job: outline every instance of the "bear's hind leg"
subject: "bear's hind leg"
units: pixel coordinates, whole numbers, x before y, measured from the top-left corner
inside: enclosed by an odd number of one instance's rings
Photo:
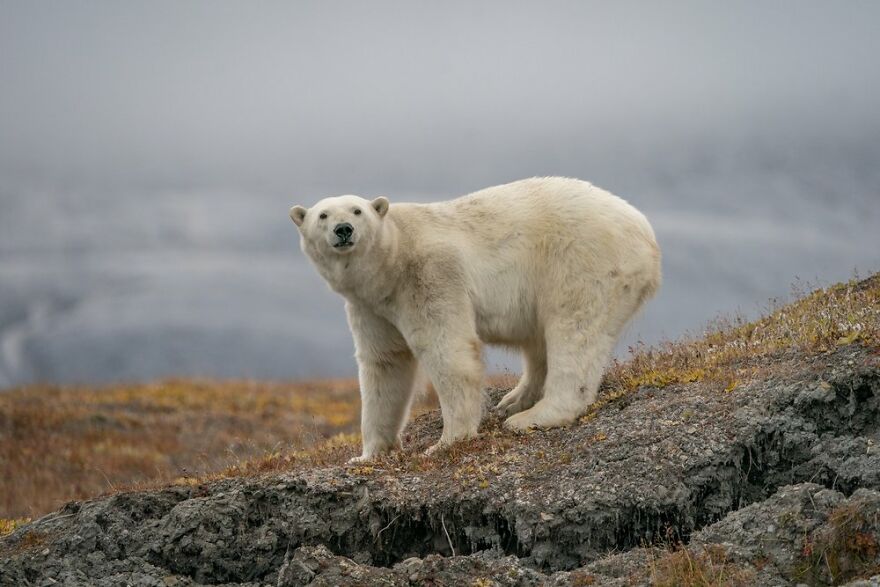
[[[505,426],[515,430],[524,430],[532,426],[549,427],[569,424],[582,414],[595,402],[605,367],[624,326],[656,288],[656,279],[649,281],[627,276],[592,291],[589,297],[574,291],[563,292],[553,320],[545,324],[545,336],[547,348],[548,372],[544,387],[544,397],[529,409],[512,416],[505,421]]]
[[[544,387],[544,397],[530,408],[508,418],[505,422],[506,427],[516,430],[525,430],[531,427],[552,427],[570,424],[595,401],[605,366],[613,349],[615,338],[596,328],[582,329],[580,321],[566,321],[566,324],[557,324],[546,329],[547,343],[548,371]]]
[[[541,399],[547,373],[547,357],[544,343],[542,339],[541,341],[530,344],[523,349],[523,374],[517,385],[500,400],[496,407],[497,411],[504,416],[509,416],[530,408]]]

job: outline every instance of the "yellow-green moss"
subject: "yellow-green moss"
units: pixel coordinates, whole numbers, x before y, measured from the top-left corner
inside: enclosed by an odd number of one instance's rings
[[[0,536],[6,536],[25,524],[29,523],[32,519],[28,518],[8,519],[0,518]]]

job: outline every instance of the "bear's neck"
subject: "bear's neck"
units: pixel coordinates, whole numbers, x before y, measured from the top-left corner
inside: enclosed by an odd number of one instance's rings
[[[374,307],[391,296],[396,286],[396,280],[387,278],[394,273],[394,267],[399,267],[398,257],[402,254],[400,229],[391,218],[386,217],[381,233],[368,249],[359,252],[351,258],[344,257],[337,260],[335,266],[324,276],[334,290],[352,302],[369,304]]]

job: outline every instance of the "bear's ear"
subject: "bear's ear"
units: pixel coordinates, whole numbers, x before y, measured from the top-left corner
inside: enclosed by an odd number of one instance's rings
[[[389,200],[385,197],[380,196],[371,201],[371,206],[373,207],[380,217],[384,217],[388,210],[390,205]]]
[[[297,205],[291,208],[289,213],[290,217],[297,226],[301,226],[304,220],[307,210],[307,209],[302,206]]]

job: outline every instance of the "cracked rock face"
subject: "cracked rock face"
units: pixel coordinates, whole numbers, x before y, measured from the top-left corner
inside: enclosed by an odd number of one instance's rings
[[[0,585],[334,585],[374,583],[460,585],[628,584],[648,583],[669,543],[690,542],[690,549],[722,548],[726,562],[761,584],[821,583],[853,578],[850,568],[870,569],[873,538],[880,530],[871,516],[859,529],[858,562],[842,557],[836,576],[808,564],[815,558],[803,536],[823,545],[844,506],[853,503],[866,512],[880,501],[880,420],[880,359],[861,347],[851,346],[812,359],[789,357],[765,377],[728,393],[698,383],[645,389],[604,406],[592,420],[567,428],[514,436],[488,421],[483,436],[469,449],[430,462],[401,455],[359,468],[331,467],[259,478],[226,479],[200,488],[174,486],[160,491],[127,493],[67,506],[0,539]],[[440,428],[438,414],[428,414],[410,425],[408,454],[417,455]]]
[[[782,487],[768,499],[731,513],[718,522],[693,534],[691,545],[736,545],[730,549],[730,560],[753,566],[760,564],[770,568],[781,577],[813,584],[840,584],[849,572],[864,569],[880,571],[880,557],[873,566],[869,558],[877,555],[880,536],[880,492],[870,489],[858,489],[848,499],[844,494],[813,483]]]

